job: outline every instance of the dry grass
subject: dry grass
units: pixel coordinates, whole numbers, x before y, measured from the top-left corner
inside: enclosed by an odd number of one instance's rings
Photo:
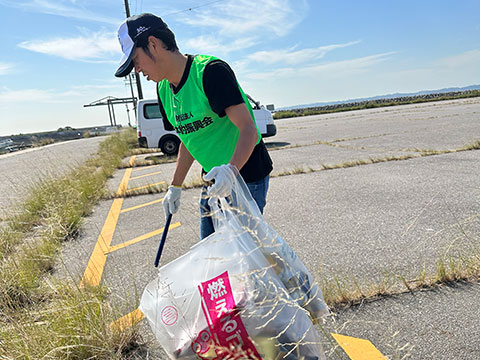
[[[134,161],[133,168],[138,167],[150,166],[155,165],[168,163],[172,163],[176,162],[176,156],[153,156],[147,159],[135,159]],[[127,163],[121,163],[118,167],[118,169],[121,169],[133,167]]]
[[[111,136],[101,144],[98,155],[65,176],[43,181],[31,189],[26,201],[18,209],[16,215],[4,220],[5,224],[0,234],[0,325],[0,359],[85,359],[89,358],[108,359],[122,358],[127,350],[136,342],[136,329],[129,329],[121,333],[110,333],[108,324],[119,314],[105,302],[105,291],[101,289],[86,288],[82,289],[67,281],[62,282],[53,279],[50,273],[55,263],[55,258],[62,243],[76,236],[81,225],[82,218],[90,212],[94,204],[103,196],[105,183],[129,151],[135,140],[135,134],[128,131]]]
[[[120,315],[115,309],[109,306],[106,297],[107,293],[104,288],[80,289],[73,284],[63,283],[56,283],[51,278],[48,284],[48,297],[44,301],[33,306],[2,312],[4,321],[0,328],[0,358],[5,359],[116,359],[127,358],[131,353],[132,344],[137,344],[138,330],[133,327],[120,332],[111,330],[109,324]]]
[[[154,194],[162,193],[167,191],[168,189],[168,184],[164,183],[165,184],[155,185],[150,185],[146,187],[142,187],[141,189],[135,189],[127,190],[123,193],[111,192],[108,196],[104,196],[104,199],[119,198],[119,197],[124,198],[132,197],[141,195]]]
[[[408,160],[428,156],[440,155],[465,151],[477,150],[480,149],[480,140],[470,144],[468,144],[460,148],[451,150],[447,149],[445,150],[423,149],[402,149],[401,151],[415,152],[419,154],[411,154],[400,156],[372,157],[368,159],[351,160],[336,164],[322,164],[321,169],[314,169],[311,167],[303,167],[298,165],[291,169],[282,169],[271,174],[271,177],[292,175],[297,174],[301,174],[329,170],[347,168],[386,162]],[[319,144],[324,142],[315,142]]]
[[[325,300],[331,309],[340,309],[360,304],[365,301],[369,301],[400,294],[408,292],[413,293],[421,290],[430,289],[452,284],[456,282],[476,282],[480,281],[480,254],[476,254],[467,259],[442,255],[437,261],[434,272],[428,273],[425,268],[419,270],[418,276],[414,279],[408,279],[400,274],[385,274],[379,281],[375,282],[364,280],[360,280],[354,276],[344,277],[334,276],[333,279],[323,281],[321,285]]]
[[[133,148],[135,149],[131,149],[130,154],[133,155],[151,154],[156,153],[158,153],[162,150],[155,148]]]
[[[336,164],[322,164],[322,168],[316,169],[309,166],[297,165],[290,169],[284,169],[273,172],[270,177],[276,177],[310,173],[328,170],[340,169],[394,161],[403,161],[428,156],[441,155],[451,153],[474,150],[480,149],[480,140],[470,144],[468,144],[458,149],[448,150],[421,149],[415,148],[400,150],[402,151],[414,152],[418,154],[409,154],[401,156],[372,157],[368,159],[351,160]],[[167,185],[153,186],[138,190],[128,192],[120,196],[126,197],[149,194],[161,193],[167,190]],[[321,144],[337,146],[335,143],[345,141],[366,138],[364,137],[340,139],[329,142],[318,141],[314,143],[305,145],[293,145],[283,146],[276,148],[270,148],[269,151],[273,150],[288,149]],[[146,166],[164,163],[176,162],[176,157],[162,157],[155,161],[136,160],[133,167],[142,166]],[[203,179],[199,175],[187,181],[181,188],[186,189],[198,188],[204,185]],[[109,198],[119,197],[119,195],[113,192],[104,197]],[[131,167],[126,164],[119,165],[119,168]]]

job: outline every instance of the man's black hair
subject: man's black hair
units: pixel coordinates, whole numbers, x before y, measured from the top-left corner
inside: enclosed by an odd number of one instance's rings
[[[179,50],[175,38],[175,36],[172,31],[168,28],[164,29],[155,29],[148,31],[141,35],[137,41],[137,47],[141,47],[150,58],[151,54],[148,48],[148,37],[153,36],[162,41],[165,46],[166,50],[174,52]]]

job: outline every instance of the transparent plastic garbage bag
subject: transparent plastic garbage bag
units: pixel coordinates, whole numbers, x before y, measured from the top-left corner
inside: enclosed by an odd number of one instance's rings
[[[212,199],[208,202],[213,214],[213,221],[215,229],[225,226],[242,230],[259,246],[266,259],[272,264],[277,275],[288,291],[289,295],[298,302],[298,304],[308,310],[313,321],[316,322],[330,312],[324,301],[322,292],[305,266],[288,244],[265,220],[241,176],[237,176],[233,186],[232,195],[227,199]],[[221,212],[219,207],[221,203]]]
[[[312,305],[314,301],[324,304],[320,292],[315,289],[309,274],[288,245],[266,227],[251,228],[258,225],[246,212],[245,204],[235,209],[236,204],[248,196],[239,193],[245,189],[237,188],[229,200],[212,201],[216,231],[195,245],[184,255],[160,268],[157,278],[148,284],[141,298],[140,309],[146,316],[157,339],[171,359],[225,359],[306,360],[325,359],[321,344],[321,337],[311,318]],[[260,236],[270,234],[265,247]],[[321,315],[317,305],[315,316]],[[266,249],[275,250],[273,256]],[[300,263],[304,268],[298,269]],[[325,305],[323,313],[327,312]]]

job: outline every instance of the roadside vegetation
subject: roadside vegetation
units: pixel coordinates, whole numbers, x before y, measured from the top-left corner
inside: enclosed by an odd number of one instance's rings
[[[40,147],[52,144],[55,142],[54,139],[50,138],[44,138],[37,140],[32,143],[32,146],[35,147]]]
[[[480,253],[467,258],[458,258],[442,254],[433,270],[419,269],[417,278],[409,279],[400,274],[388,274],[378,281],[370,281],[350,276],[337,276],[330,280],[326,280],[321,284],[326,302],[333,310],[343,308],[384,297],[388,297],[397,294],[435,288],[444,285],[449,285],[458,282],[480,281]],[[352,167],[360,166],[393,161],[401,161],[428,156],[432,156],[467,151],[480,150],[480,140],[474,142],[455,149],[444,149],[440,150],[419,148],[401,149],[403,151],[413,153],[400,156],[390,156],[348,161],[335,164],[324,164],[317,169],[297,165],[290,169],[283,169],[272,173],[271,177],[285,176]],[[268,150],[277,150],[323,144],[337,147],[339,142],[361,138],[350,138],[330,141],[317,141],[311,144],[282,146]],[[125,196],[133,196],[145,194],[158,193],[166,191],[166,186],[151,186],[122,195]],[[183,189],[200,188],[204,183],[200,176],[193,177],[183,184]],[[157,164],[175,161],[175,157],[165,158],[159,157]],[[141,166],[150,165],[153,163],[140,160],[135,160],[134,166]],[[116,197],[113,193],[108,197]]]
[[[136,141],[135,131],[126,130],[107,138],[101,145],[97,155],[63,177],[43,181],[33,188],[27,198],[10,218],[4,219],[0,234],[0,359],[112,359],[125,357],[137,341],[136,328],[132,327],[121,331],[109,328],[110,323],[121,316],[121,312],[110,306],[106,298],[109,291],[103,287],[91,288],[81,288],[72,280],[60,280],[51,275],[62,243],[76,237],[82,222],[82,218],[90,213],[94,204],[104,195],[106,182],[120,164],[123,158],[129,154]]]
[[[339,112],[376,108],[400,105],[450,100],[465,98],[478,97],[480,96],[480,90],[472,90],[462,92],[443,94],[433,94],[422,96],[400,97],[402,98],[383,99],[352,103],[329,105],[325,106],[276,111],[273,115],[274,119],[278,119],[304,116],[325,114]]]
[[[140,167],[156,165],[168,163],[172,163],[176,162],[176,156],[164,156],[166,155],[158,156],[153,155],[147,157],[143,159],[135,159],[133,165],[128,163],[123,163],[117,167],[120,169],[131,167]],[[133,150],[132,155],[140,155],[153,153],[157,153],[161,150],[157,149],[142,149],[138,148]]]
[[[137,141],[135,130],[125,130],[107,138],[100,146],[98,154],[63,177],[43,181],[33,188],[27,198],[12,216],[3,220],[0,232],[0,359],[119,359],[130,358],[141,348],[137,325],[120,329],[109,326],[114,321],[121,317],[125,312],[110,305],[108,301],[109,290],[104,287],[80,287],[73,279],[60,280],[52,275],[57,256],[63,243],[76,237],[82,224],[82,219],[90,213],[96,202],[103,198],[113,197],[105,187],[106,182],[117,169],[127,167],[121,160],[130,155],[150,153],[151,150],[135,149]],[[387,275],[378,282],[370,282],[350,277],[336,277],[323,283],[322,288],[327,304],[334,309],[353,305],[367,300],[404,292],[411,292],[461,281],[480,281],[480,254],[474,254],[467,259],[441,256],[433,272],[421,268],[416,279],[407,279],[400,275]],[[403,156],[368,159],[323,166],[319,169],[296,167],[281,171],[271,176],[283,176],[407,159],[480,149],[480,141],[452,150],[404,149],[416,153]],[[174,161],[174,158],[153,159],[152,161],[135,162],[133,166],[142,166]],[[125,195],[130,196],[139,194],[165,191],[166,186],[158,186]],[[185,184],[184,188],[199,187],[204,183],[199,176]],[[339,139],[325,144],[335,146]]]
[[[370,301],[378,300],[378,299],[409,292],[413,294],[418,291],[438,288],[442,286],[449,285],[453,286],[457,283],[480,282],[480,252],[466,257],[456,257],[448,255],[441,255],[432,269],[428,270],[424,268],[418,270],[418,275],[414,278],[409,279],[400,274],[386,274],[380,279],[376,281],[360,279],[354,276],[336,276],[332,279],[324,280],[321,285],[324,297],[326,302],[332,310],[337,310]]]
[[[379,163],[395,161],[403,161],[422,157],[446,154],[480,149],[480,140],[466,145],[456,149],[445,149],[441,150],[429,149],[402,149],[399,151],[412,152],[412,154],[388,156],[382,157],[372,157],[365,159],[352,160],[334,164],[321,164],[320,168],[315,169],[309,166],[307,167],[301,165],[297,165],[292,168],[286,168],[275,171],[271,173],[270,177],[288,176],[337,169],[368,165]],[[121,194],[122,197],[128,197],[149,194],[161,193],[166,191],[168,187],[167,183],[160,185],[154,185]],[[327,145],[337,147],[344,147],[336,143],[343,141],[360,138],[351,138],[331,141],[317,141],[310,144],[282,146],[268,149],[270,151],[318,145]],[[134,160],[133,167],[148,166],[174,162],[176,161],[176,157],[152,157],[152,160]],[[201,176],[197,175],[186,180],[182,186],[183,190],[202,187],[204,182]],[[112,198],[120,196],[115,192],[106,193],[104,198]],[[131,167],[132,166],[123,162],[118,168]],[[134,151],[134,153],[141,154],[141,152]]]

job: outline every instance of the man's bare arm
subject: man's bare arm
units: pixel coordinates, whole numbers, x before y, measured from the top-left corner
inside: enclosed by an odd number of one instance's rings
[[[245,103],[231,106],[225,109],[225,111],[229,118],[239,130],[239,137],[232,157],[229,163],[236,166],[240,170],[245,164],[249,158],[258,140],[258,135],[256,127]]]
[[[173,179],[171,184],[175,186],[182,186],[187,174],[193,163],[194,159],[182,142],[180,145],[179,151],[177,157],[175,172],[174,171]]]

